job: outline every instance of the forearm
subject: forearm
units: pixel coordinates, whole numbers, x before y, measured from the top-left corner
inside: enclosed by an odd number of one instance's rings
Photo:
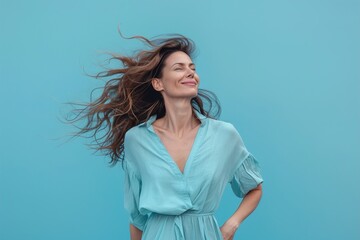
[[[261,183],[258,187],[250,191],[243,199],[239,206],[235,212],[228,220],[230,222],[237,227],[255,210],[259,203],[262,195],[262,186]]]
[[[142,231],[136,227],[134,225],[130,224],[130,239],[133,240],[141,240],[142,235]]]

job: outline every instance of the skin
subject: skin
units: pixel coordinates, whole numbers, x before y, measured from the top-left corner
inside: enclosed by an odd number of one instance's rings
[[[166,59],[161,78],[156,78],[152,79],[152,85],[154,89],[162,94],[165,103],[166,113],[164,117],[155,121],[153,125],[155,131],[173,159],[176,163],[180,171],[183,172],[187,159],[194,141],[195,137],[200,125],[200,121],[194,116],[191,104],[191,99],[197,95],[200,80],[195,70],[195,66],[190,57],[184,52],[179,51],[173,53]],[[225,240],[232,240],[236,231],[240,225],[252,211],[254,211],[260,200],[262,193],[262,188],[260,184],[259,186],[251,191],[245,196],[237,209],[231,217],[221,226],[220,230]],[[141,240],[142,235],[142,231],[130,224],[130,234],[132,240]]]

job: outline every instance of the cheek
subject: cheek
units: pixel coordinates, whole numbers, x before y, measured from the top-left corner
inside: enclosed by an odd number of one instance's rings
[[[181,76],[180,72],[174,71],[165,71],[163,74],[163,78],[168,79],[170,80],[175,78],[179,76],[180,74]]]
[[[175,84],[185,76],[182,73],[174,72],[173,73],[167,74],[165,78],[164,76],[164,80],[167,84],[171,84],[171,85]]]
[[[162,79],[162,86],[166,89],[170,89],[176,87],[176,86],[178,83],[179,76],[178,78],[177,76],[173,74],[170,74],[168,75]]]
[[[200,78],[196,73],[194,77],[195,77],[195,78],[198,82],[199,84],[200,82]]]

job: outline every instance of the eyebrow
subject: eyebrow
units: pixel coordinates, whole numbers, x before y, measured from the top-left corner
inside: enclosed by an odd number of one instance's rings
[[[180,62],[179,63],[175,63],[170,67],[172,67],[178,64],[179,65],[185,66],[187,64]],[[189,66],[195,66],[195,64],[194,63],[190,63]]]

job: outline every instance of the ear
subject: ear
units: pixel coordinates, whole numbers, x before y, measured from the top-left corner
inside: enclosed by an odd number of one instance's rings
[[[152,78],[152,82],[151,80],[152,85],[155,90],[160,92],[161,91],[164,89],[163,86],[162,81],[158,78]]]

